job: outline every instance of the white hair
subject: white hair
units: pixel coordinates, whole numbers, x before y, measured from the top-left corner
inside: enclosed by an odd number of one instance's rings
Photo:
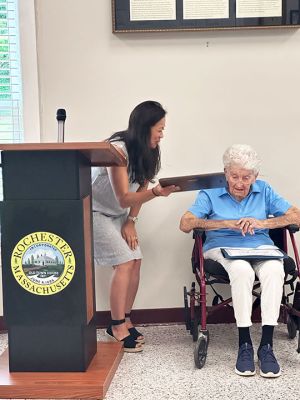
[[[261,162],[256,151],[250,146],[245,144],[234,144],[228,148],[223,155],[223,160],[224,168],[229,168],[233,166],[239,166],[244,169],[251,170],[258,175]]]

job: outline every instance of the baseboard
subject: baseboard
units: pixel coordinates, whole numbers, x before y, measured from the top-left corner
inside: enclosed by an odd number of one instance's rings
[[[165,324],[180,324],[185,322],[184,308],[164,308],[162,309],[141,309],[133,310],[131,314],[131,318],[133,323],[137,325]],[[226,307],[224,310],[220,310],[219,312],[214,314],[212,318],[209,317],[207,321],[209,323],[227,323],[234,322],[234,319],[232,311]],[[96,311],[96,324],[98,328],[102,328],[107,327],[110,322],[111,316],[109,311]],[[0,332],[4,332],[8,330],[4,320],[3,316],[0,316]]]
[[[134,324],[139,325],[164,324],[184,323],[184,308],[165,308],[163,309],[144,309],[132,310],[131,315],[131,319]],[[111,316],[109,311],[98,311],[96,314],[96,323],[99,328],[106,327],[110,322]]]
[[[7,330],[6,323],[5,325],[4,317],[2,316],[0,316],[0,333],[5,333]]]
[[[145,309],[133,310],[131,313],[132,322],[137,325],[166,324],[183,324],[185,321],[185,317],[184,308],[164,308],[162,309]],[[208,307],[208,313],[207,322],[208,324],[227,323],[235,323],[235,320],[232,308],[225,306],[211,314],[210,313],[212,307]],[[110,311],[98,311],[96,315],[96,322],[98,327],[101,328],[106,327],[110,321]],[[260,310],[256,310],[252,318],[254,322],[260,322]]]
[[[143,309],[133,310],[131,314],[132,322],[137,325],[166,324],[180,324],[185,322],[184,308],[165,308],[161,309]],[[207,323],[211,324],[224,323],[235,323],[235,319],[233,313],[233,308],[225,306],[211,314],[210,315],[211,307],[208,307],[208,314]],[[98,328],[103,328],[109,325],[110,317],[110,311],[96,311],[96,324]],[[260,310],[259,308],[254,311],[252,318],[252,322],[260,322]],[[3,316],[0,316],[0,332],[6,332],[7,328]],[[282,321],[282,314],[279,320]]]

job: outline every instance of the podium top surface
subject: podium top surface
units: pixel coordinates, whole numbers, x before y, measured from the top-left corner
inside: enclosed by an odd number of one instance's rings
[[[91,166],[127,166],[126,159],[114,146],[107,142],[67,142],[63,143],[31,143],[9,144],[0,143],[0,151],[80,151],[84,156],[90,160]]]

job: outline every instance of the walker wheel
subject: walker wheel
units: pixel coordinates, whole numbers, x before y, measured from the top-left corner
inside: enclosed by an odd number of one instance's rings
[[[215,296],[214,297],[212,302],[212,306],[215,306],[219,304],[219,296],[217,295]]]
[[[194,358],[195,366],[200,369],[205,365],[207,354],[208,342],[208,338],[202,333],[200,333],[199,337],[195,346],[194,354]]]
[[[287,324],[288,336],[290,339],[294,339],[296,337],[297,331],[297,324],[294,317],[292,315],[288,314],[287,317]]]
[[[258,308],[259,306],[260,308],[261,302],[261,301],[260,297],[257,297],[254,301],[252,305],[252,310],[254,310]]]
[[[191,320],[190,309],[188,303],[188,294],[186,286],[184,286],[184,310],[185,322],[186,330],[190,330],[191,328]]]

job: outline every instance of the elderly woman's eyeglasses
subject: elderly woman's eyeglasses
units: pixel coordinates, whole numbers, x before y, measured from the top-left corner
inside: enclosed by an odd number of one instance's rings
[[[253,180],[254,174],[241,175],[233,174],[229,173],[228,175],[231,181],[236,183],[241,181],[243,183],[248,184]]]

